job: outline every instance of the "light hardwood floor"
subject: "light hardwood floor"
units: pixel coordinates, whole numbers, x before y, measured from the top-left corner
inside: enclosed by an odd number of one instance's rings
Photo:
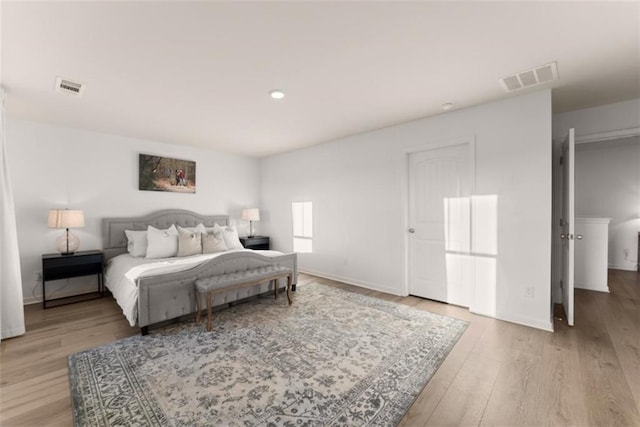
[[[414,297],[397,297],[311,276],[300,275],[299,286],[309,286],[316,282],[365,294],[469,321],[469,327],[403,419],[401,426],[456,425],[574,425],[579,426],[640,425],[640,273],[611,270],[609,274],[611,294],[577,290],[576,295],[576,326],[571,328],[556,319],[554,334],[472,314],[461,308]],[[7,426],[72,425],[67,359],[70,354],[138,333],[138,328],[130,328],[111,297],[45,310],[38,305],[26,306],[27,333],[23,336],[3,341],[0,346],[0,425]]]

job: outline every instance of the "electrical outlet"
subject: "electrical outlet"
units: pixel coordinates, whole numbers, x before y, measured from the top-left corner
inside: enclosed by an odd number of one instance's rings
[[[35,272],[34,275],[34,280],[37,282],[42,282],[42,273],[40,272]]]
[[[534,288],[532,287],[529,287],[525,288],[525,298],[534,298]]]

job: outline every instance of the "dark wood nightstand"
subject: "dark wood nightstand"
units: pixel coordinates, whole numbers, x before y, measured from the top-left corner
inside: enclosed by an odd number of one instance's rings
[[[44,254],[42,257],[42,282],[43,308],[51,308],[46,304],[54,301],[68,301],[52,305],[56,306],[102,297],[104,293],[103,282],[103,255],[102,251],[96,250],[91,251],[83,251],[77,252],[71,255],[63,255],[59,253],[51,254]],[[98,287],[97,292],[85,293],[62,298],[50,299],[46,299],[45,283],[49,281],[84,276],[89,275],[98,275]],[[77,299],[77,297],[83,295],[93,295],[93,298]]]
[[[263,250],[270,250],[270,238],[267,236],[254,236],[252,237],[240,237],[240,241],[246,249]]]

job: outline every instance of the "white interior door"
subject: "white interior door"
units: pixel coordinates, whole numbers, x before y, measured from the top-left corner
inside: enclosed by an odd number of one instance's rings
[[[574,210],[575,200],[574,190],[575,180],[575,130],[571,128],[568,135],[563,143],[562,150],[562,230],[561,238],[562,240],[562,278],[561,282],[562,290],[562,300],[568,324],[573,327],[574,321],[574,287],[575,227],[575,214]]]
[[[472,287],[470,263],[470,193],[471,185],[470,148],[468,144],[454,146],[413,153],[409,157],[409,255],[409,292],[414,295],[449,303],[469,307],[472,297]]]

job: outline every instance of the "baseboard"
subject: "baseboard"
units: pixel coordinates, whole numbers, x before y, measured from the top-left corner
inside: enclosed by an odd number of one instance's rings
[[[610,293],[609,287],[605,285],[605,287],[593,285],[584,284],[580,284],[574,283],[574,288],[601,292]]]
[[[630,266],[611,265],[609,265],[608,268],[611,269],[627,271],[638,271],[636,266],[628,267]]]
[[[320,277],[331,280],[337,281],[348,284],[372,290],[386,293],[399,296],[406,296],[401,293],[396,289],[389,288],[378,284],[364,281],[356,280],[351,278],[330,274],[302,268],[298,267],[298,271],[304,273]]]
[[[522,316],[510,314],[511,315],[502,315],[496,318],[518,324],[535,328],[550,332],[554,331],[552,322],[550,319],[544,320],[534,319]]]
[[[93,285],[86,288],[81,288],[67,289],[54,292],[53,298],[62,298],[84,294],[84,293],[97,292],[97,285]],[[23,305],[42,304],[42,295],[38,295],[34,296],[23,298]]]
[[[543,320],[528,318],[528,317],[510,314],[501,314],[493,316],[480,312],[469,309],[470,312],[474,314],[497,319],[498,320],[505,321],[550,332],[554,332],[552,320]]]
[[[42,303],[42,297],[38,298],[31,296],[32,297],[23,298],[23,305],[30,305],[40,303]]]
[[[299,268],[299,272],[300,272],[352,285],[399,296],[407,296],[399,293],[397,289],[393,289],[368,282],[360,281],[336,275],[329,274],[308,269],[303,269]],[[491,316],[484,313],[471,311],[472,313],[501,320],[551,332],[553,332],[553,324],[551,320],[542,321],[538,319],[533,319],[521,316],[513,315],[509,315]]]

